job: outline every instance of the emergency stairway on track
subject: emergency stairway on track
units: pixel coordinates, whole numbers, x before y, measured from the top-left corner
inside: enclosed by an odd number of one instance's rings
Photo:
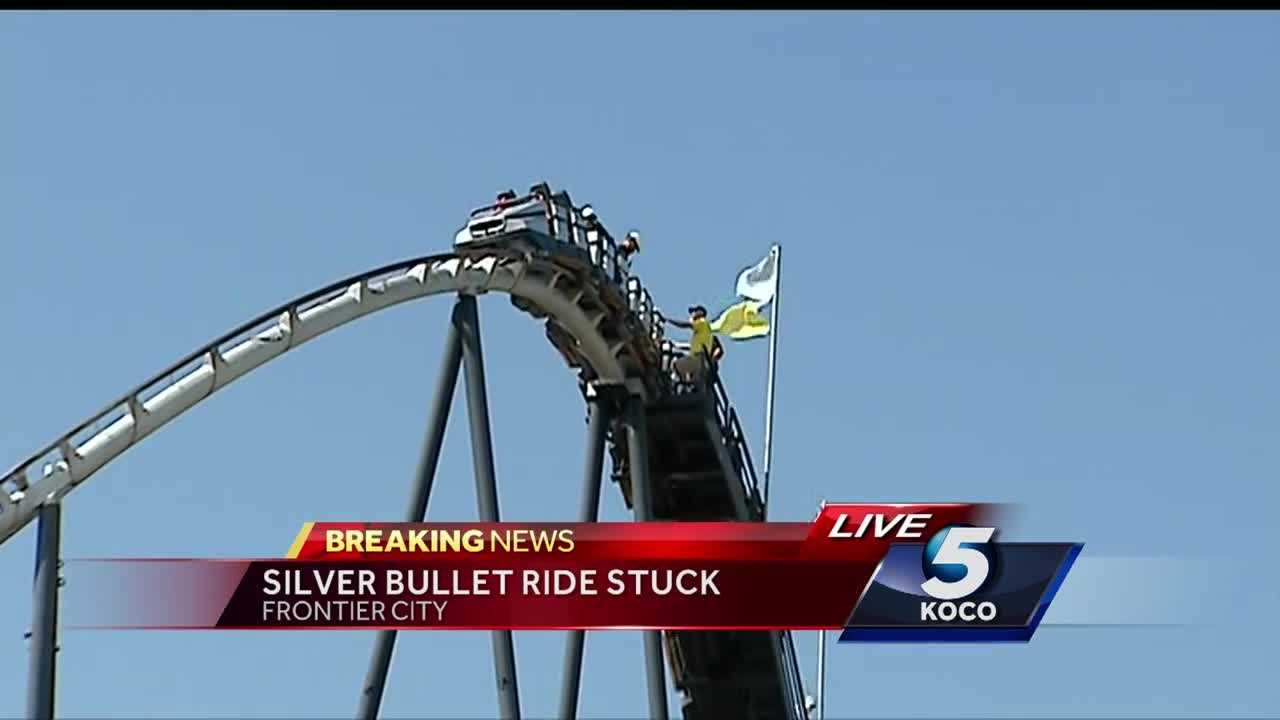
[[[764,507],[747,444],[736,414],[713,368],[708,368],[701,381],[650,401],[646,408],[650,475],[653,486],[654,517],[659,521],[764,521]],[[663,636],[675,686],[682,696],[684,720],[736,718],[743,720],[801,720],[807,717],[803,688],[790,633],[765,631],[666,631]],[[619,431],[614,441],[614,475],[630,505],[631,487],[625,465],[625,440]]]

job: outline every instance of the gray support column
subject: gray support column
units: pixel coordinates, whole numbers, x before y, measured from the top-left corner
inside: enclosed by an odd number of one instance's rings
[[[58,500],[50,500],[40,507],[39,512],[29,664],[27,708],[26,717],[30,720],[52,720],[54,713],[57,636],[60,536],[60,505]]]
[[[424,520],[445,433],[462,356],[461,338],[456,324],[457,306],[454,307],[455,321],[450,325],[445,342],[445,350],[432,401],[427,428],[415,474],[415,483],[406,518],[408,522],[420,522]],[[360,720],[376,720],[383,696],[397,634],[395,630],[382,630],[377,633],[368,671],[362,690],[356,717]]]
[[[589,416],[582,502],[579,518],[583,522],[596,522],[598,517],[608,413],[602,398],[596,396],[588,399]],[[577,717],[585,634],[584,630],[571,630],[568,635],[564,657],[563,678],[559,719],[572,720]]]
[[[649,470],[647,425],[643,398],[633,395],[627,398],[626,418],[633,511],[636,521],[645,522],[654,520],[651,478]],[[644,631],[644,648],[650,715],[653,720],[667,720],[668,716],[662,637],[661,631]]]
[[[462,342],[472,449],[476,486],[478,511],[482,522],[500,522],[498,500],[488,412],[482,350],[475,296],[463,294],[459,297],[456,315]],[[500,713],[503,720],[519,720],[520,716],[518,691],[512,634],[509,630],[492,631],[492,642]]]

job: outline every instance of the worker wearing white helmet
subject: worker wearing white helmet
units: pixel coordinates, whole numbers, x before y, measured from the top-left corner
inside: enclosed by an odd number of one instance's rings
[[[631,274],[631,263],[633,256],[640,252],[640,236],[639,232],[635,230],[630,230],[619,247],[618,262],[621,277],[619,279],[619,283],[624,283]]]
[[[620,249],[624,256],[628,259],[632,256],[640,251],[640,236],[639,232],[635,230],[631,230],[626,236]]]

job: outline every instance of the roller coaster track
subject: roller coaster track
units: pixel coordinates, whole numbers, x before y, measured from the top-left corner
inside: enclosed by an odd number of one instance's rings
[[[693,419],[707,434],[692,433],[717,462],[706,477],[718,477],[702,495],[688,495],[680,466],[656,468],[664,478],[651,502],[663,512],[638,519],[700,519],[707,517],[753,521],[763,517],[751,461],[737,417],[717,377],[697,393],[675,396],[666,372],[670,343],[663,340],[656,310],[636,279],[620,284],[578,248],[567,245],[550,251],[519,245],[429,255],[381,267],[333,283],[262,314],[176,361],[0,475],[0,545],[39,516],[44,540],[43,509],[49,509],[104,466],[226,385],[326,332],[400,303],[435,295],[456,294],[461,300],[490,292],[507,293],[516,307],[546,322],[548,337],[579,376],[585,395],[599,397],[612,393],[638,399],[657,438],[681,419]],[[684,695],[686,718],[736,717],[796,719],[805,717],[802,684],[789,633],[682,633],[666,633],[667,651],[677,689]],[[617,429],[611,434],[616,478],[629,504],[634,504],[634,468],[623,461],[627,435]],[[752,653],[768,659],[747,673],[720,656],[745,657]],[[701,497],[726,497],[724,513],[697,507]],[[645,454],[648,459],[671,455],[655,443]],[[676,413],[669,424],[662,412]]]

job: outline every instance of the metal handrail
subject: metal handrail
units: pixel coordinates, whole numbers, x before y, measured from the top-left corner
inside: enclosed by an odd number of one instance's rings
[[[747,443],[735,410],[731,410],[731,416],[734,433],[734,444],[739,455],[739,461],[745,474],[744,485],[750,493],[753,506],[759,512],[763,512],[763,503],[760,493],[759,479],[756,473]]]
[[[703,366],[703,382],[710,386],[714,399],[713,404],[718,426],[739,472],[739,479],[748,493],[754,509],[761,512],[763,508],[759,492],[759,480],[749,451],[745,433],[718,373],[718,369],[704,348],[700,353]]]

